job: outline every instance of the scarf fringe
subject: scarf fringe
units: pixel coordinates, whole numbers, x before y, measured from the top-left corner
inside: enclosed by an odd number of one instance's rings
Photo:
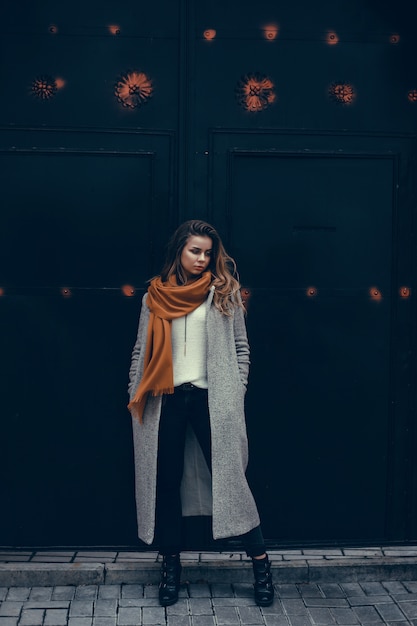
[[[164,389],[158,390],[153,390],[151,391],[151,395],[154,397],[156,397],[164,395],[172,395],[174,392],[174,387],[172,386]]]

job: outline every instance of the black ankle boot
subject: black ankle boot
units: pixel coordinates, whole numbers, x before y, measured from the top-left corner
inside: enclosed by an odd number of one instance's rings
[[[180,586],[180,579],[182,567],[181,567],[179,555],[168,555],[163,557],[163,560],[161,568],[161,581],[159,587],[159,601],[162,606],[169,606],[177,603]]]
[[[259,606],[265,607],[272,604],[274,596],[274,590],[271,571],[271,564],[267,556],[262,559],[252,559],[254,575],[255,576],[254,593],[255,602]]]

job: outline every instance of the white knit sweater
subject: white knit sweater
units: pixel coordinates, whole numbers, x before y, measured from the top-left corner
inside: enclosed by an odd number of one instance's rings
[[[207,302],[205,301],[199,307],[189,314],[180,318],[172,320],[172,343],[174,387],[178,386],[184,383],[191,383],[198,387],[208,389],[207,374],[206,318],[207,312]]]

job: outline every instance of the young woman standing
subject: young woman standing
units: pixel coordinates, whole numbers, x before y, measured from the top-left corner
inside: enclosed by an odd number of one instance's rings
[[[215,228],[201,220],[188,220],[177,229],[169,242],[165,264],[159,276],[152,279],[142,302],[138,333],[132,356],[129,389],[134,438],[136,494],[139,537],[148,544],[155,542],[163,558],[158,599],[163,606],[174,604],[178,599],[181,569],[180,554],[182,546],[181,525],[182,515],[211,515],[213,539],[240,537],[253,564],[255,602],[261,606],[271,605],[274,595],[270,565],[265,549],[257,508],[245,476],[248,460],[248,450],[244,406],[249,367],[249,348],[246,331],[244,310],[234,261],[228,256]]]

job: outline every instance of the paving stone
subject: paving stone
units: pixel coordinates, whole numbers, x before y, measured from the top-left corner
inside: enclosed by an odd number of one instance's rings
[[[117,599],[97,599],[94,604],[94,617],[111,617],[116,614],[117,608]]]
[[[196,598],[192,597],[188,600],[192,615],[212,615],[213,613],[212,603],[210,598]]]
[[[384,581],[381,583],[386,590],[391,594],[403,594],[407,591],[405,587],[401,581],[397,581],[393,580],[395,581]]]
[[[286,616],[282,615],[272,614],[265,614],[265,612],[263,612],[266,626],[289,626],[289,622]]]
[[[145,598],[157,598],[159,595],[159,589],[158,585],[145,585],[143,589]]]
[[[382,557],[384,552],[379,548],[351,548],[343,549],[344,556],[362,557],[375,557],[377,556]]]
[[[30,594],[31,588],[29,587],[10,587],[8,593],[6,597],[6,600],[17,601],[24,601],[28,599]]]
[[[403,581],[403,583],[407,590],[412,593],[416,593],[417,595],[417,581]]]
[[[71,602],[70,611],[70,617],[88,617],[93,615],[93,610],[94,602],[91,600],[75,600]]]
[[[212,597],[232,597],[234,596],[233,591],[231,584],[216,583],[212,585],[211,584],[211,589]]]
[[[9,601],[7,600],[1,604],[0,609],[0,617],[10,617],[19,616],[22,610],[23,606],[23,602],[15,601]]]
[[[301,596],[300,592],[295,584],[275,584],[275,588],[279,597],[284,598],[300,598]]]
[[[167,616],[167,622],[168,626],[191,626],[191,620],[190,616],[186,615],[174,615],[170,616]]]
[[[254,596],[254,589],[253,584],[247,583],[234,583],[233,586],[234,593],[237,598],[248,597],[253,598]]]
[[[328,608],[311,608],[308,612],[313,620],[314,624],[320,625],[324,625],[335,624],[335,620],[333,616]]]
[[[340,586],[345,592],[348,597],[363,596],[366,594],[358,582],[342,582]]]
[[[159,602],[157,598],[129,598],[124,600],[122,599],[119,600],[119,607],[124,608],[129,608],[149,606],[159,606]]]
[[[387,594],[388,592],[383,586],[380,582],[363,582],[362,581],[361,586],[366,594],[371,596],[374,595],[374,596]]]
[[[76,588],[73,586],[56,586],[53,590],[52,596],[52,600],[72,600],[74,597]]]
[[[196,551],[196,552],[185,551],[181,553],[181,561],[195,562],[199,562],[200,558],[200,553]]]
[[[68,610],[70,605],[70,601],[56,601],[52,600],[46,601],[28,601],[23,603],[23,607],[26,611],[26,609],[63,609]]]
[[[275,596],[273,602],[270,606],[261,608],[262,613],[264,616],[268,614],[280,615],[284,615],[284,612],[281,601]]]
[[[297,614],[307,614],[307,610],[303,600],[301,599],[292,599],[284,598],[281,600],[285,613],[294,615]]]
[[[401,609],[408,619],[417,619],[417,602],[401,602],[399,605]]]
[[[83,585],[76,587],[75,596],[76,600],[95,600],[97,596],[98,590],[98,585]]]
[[[18,620],[18,618],[8,617],[0,617],[0,626],[17,626]]]
[[[168,616],[175,616],[188,615],[190,612],[188,599],[179,599],[176,604],[166,607],[166,612]]]
[[[327,608],[336,607],[343,607],[348,606],[348,601],[344,598],[305,598],[305,603],[307,607],[329,607]]]
[[[192,620],[193,626],[216,626],[215,624],[215,620],[214,616],[202,615],[194,615],[193,613]]]
[[[8,591],[8,587],[0,587],[0,602],[4,601],[6,597]]]
[[[343,556],[343,551],[339,548],[329,548],[322,550],[318,548],[314,549],[303,550],[303,554],[307,555],[306,556],[315,554],[319,554],[324,557],[325,556]]]
[[[141,623],[141,608],[120,608],[118,614],[118,618],[117,622],[119,626],[135,626]]]
[[[212,603],[215,609],[216,607],[229,606],[255,606],[254,598],[249,597],[241,598],[232,597],[230,598],[224,598],[212,598]]]
[[[68,622],[68,626],[92,626],[92,617],[90,618],[76,617],[70,617],[69,621]]]
[[[199,560],[200,562],[227,561],[225,562],[232,561],[241,561],[241,554],[238,552],[236,553],[222,552],[219,553],[201,553]],[[181,555],[182,562],[184,559],[183,555]]]
[[[352,625],[360,623],[358,617],[352,608],[332,608],[331,611],[337,623],[341,625]]]
[[[395,594],[395,598],[396,600],[400,598],[402,598],[398,601],[402,601],[417,602],[417,593],[411,593],[409,592],[405,594]]]
[[[392,597],[388,595],[369,596],[355,597],[349,598],[349,602],[351,606],[361,606],[391,603],[393,603]]]
[[[289,622],[292,626],[311,626],[312,622],[307,613],[305,616],[301,615],[290,615],[288,616]]]
[[[74,560],[70,557],[60,556],[41,556],[35,555],[30,561],[30,562],[35,563],[70,563]]]
[[[117,622],[117,618],[116,616],[110,617],[98,616],[100,617],[93,617],[93,626],[115,626]]]
[[[376,606],[378,612],[385,621],[400,621],[406,619],[404,614],[397,605],[393,604],[380,604]]]
[[[300,593],[303,598],[306,597],[323,597],[321,590],[318,586],[318,585],[313,583],[311,584],[305,583],[307,584],[302,584],[298,585],[298,589]]]
[[[255,606],[251,607],[247,606],[248,607],[243,607],[239,606],[238,611],[242,624],[247,625],[257,625],[261,624],[264,625],[264,620],[260,608]]]
[[[125,584],[127,585],[122,585],[121,594],[122,599],[129,598],[142,598],[143,596],[143,585],[135,584]]]
[[[29,599],[31,601],[51,600],[52,595],[53,591],[53,587],[33,587],[30,592]]]
[[[216,621],[218,625],[231,625],[236,626],[240,624],[240,621],[236,609],[233,607],[219,607],[215,612]]]
[[[44,626],[66,626],[67,623],[68,611],[64,609],[46,609],[44,622]]]
[[[101,558],[108,558],[115,559],[118,553],[117,552],[109,551],[77,551],[76,554],[77,557],[86,557],[95,558],[98,560]]]
[[[360,607],[354,607],[353,611],[354,610],[358,617],[360,622],[368,624],[369,623],[377,623],[375,622],[381,623],[382,619],[376,610],[374,606],[362,606]]]
[[[193,584],[189,584],[189,594],[191,598],[206,597],[211,597],[211,591],[209,585],[205,583],[195,583]]]
[[[165,611],[163,607],[144,607],[142,610],[142,621],[143,625],[152,625],[152,626],[161,624],[165,625],[166,623],[165,615]]]
[[[417,556],[417,550],[413,549],[415,550],[384,550],[385,557],[386,556]]]
[[[45,611],[42,609],[39,610],[35,609],[30,609],[26,610],[23,610],[19,621],[19,626],[41,626],[43,622]]]
[[[135,552],[130,551],[126,552],[118,552],[116,559],[131,559],[143,561],[157,561],[158,553],[156,552]]]
[[[119,599],[121,596],[121,585],[115,585],[109,584],[111,585],[100,585],[98,592],[98,599]]]
[[[345,598],[346,594],[339,584],[333,583],[320,583],[320,588],[326,598]]]

